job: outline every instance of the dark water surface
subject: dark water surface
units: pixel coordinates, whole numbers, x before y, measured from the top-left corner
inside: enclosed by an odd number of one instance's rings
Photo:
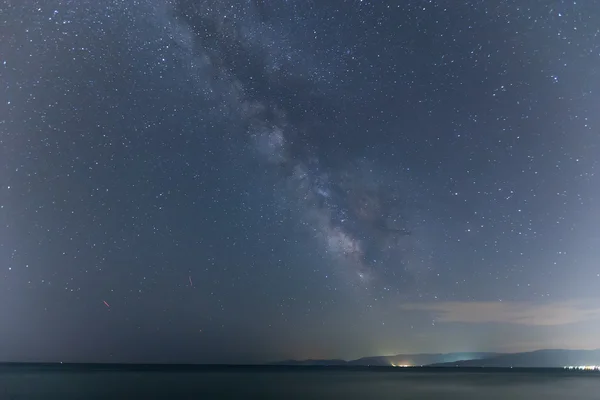
[[[296,370],[292,369],[276,370],[247,370],[156,371],[83,371],[73,370],[55,371],[18,369],[0,369],[0,400],[11,399],[178,399],[396,399],[492,399],[600,399],[600,373],[577,374],[537,371],[516,372],[430,371],[423,372],[386,370]]]

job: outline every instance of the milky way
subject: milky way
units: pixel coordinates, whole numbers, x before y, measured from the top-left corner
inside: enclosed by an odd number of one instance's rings
[[[340,110],[330,110],[328,116],[306,111],[298,112],[297,107],[308,108],[317,104],[325,104],[325,97],[319,94],[319,79],[311,79],[311,67],[316,70],[318,61],[313,61],[313,65],[304,67],[293,62],[293,57],[304,57],[303,52],[286,44],[284,33],[272,28],[261,14],[261,8],[253,3],[194,2],[183,1],[175,3],[171,15],[165,15],[174,38],[186,32],[184,43],[187,63],[200,65],[203,71],[195,77],[199,85],[224,86],[228,95],[224,100],[224,107],[230,110],[233,122],[247,125],[247,137],[259,156],[272,167],[279,170],[290,195],[291,207],[301,208],[303,222],[323,249],[341,268],[345,277],[361,282],[367,282],[384,273],[403,275],[403,253],[409,250],[411,232],[407,216],[411,192],[398,181],[398,176],[386,178],[376,171],[378,167],[353,159],[338,159],[325,163],[321,159],[323,151],[318,149],[323,135],[332,134],[319,128],[339,115]],[[289,98],[300,98],[291,104]],[[343,105],[342,98],[333,101]]]

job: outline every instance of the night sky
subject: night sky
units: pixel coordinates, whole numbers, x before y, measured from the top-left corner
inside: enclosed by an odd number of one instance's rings
[[[199,362],[258,362],[291,358],[343,358],[416,352],[495,351],[600,347],[600,3],[595,0],[563,1],[391,1],[43,0],[4,0],[0,6],[0,361]]]

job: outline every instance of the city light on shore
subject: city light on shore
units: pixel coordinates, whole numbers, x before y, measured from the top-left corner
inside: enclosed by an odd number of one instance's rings
[[[575,370],[594,371],[600,371],[600,366],[594,365],[590,365],[588,366],[565,366],[564,369],[571,370]]]

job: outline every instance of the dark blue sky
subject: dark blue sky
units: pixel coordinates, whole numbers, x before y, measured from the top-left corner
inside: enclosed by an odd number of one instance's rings
[[[281,1],[193,1],[27,0],[3,4],[0,12],[0,360],[171,362],[253,362],[284,358],[332,357],[347,358],[405,352],[512,351],[547,347],[600,348],[598,295],[600,287],[600,114],[600,4],[596,1],[464,1]]]

